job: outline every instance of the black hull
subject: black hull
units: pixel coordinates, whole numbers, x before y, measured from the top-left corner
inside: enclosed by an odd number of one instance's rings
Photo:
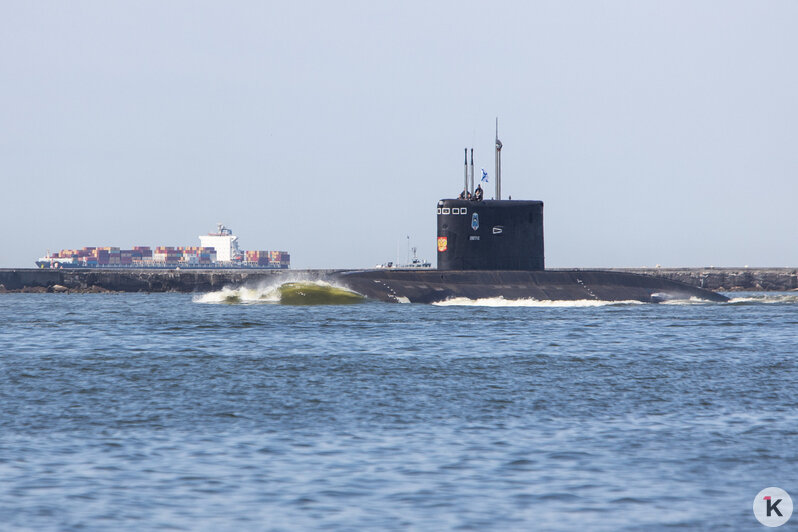
[[[725,302],[729,299],[720,294],[667,279],[631,273],[595,270],[492,271],[446,271],[368,270],[339,272],[333,275],[334,279],[343,285],[369,298],[389,302],[433,303],[461,297],[471,299],[495,298],[570,301],[580,300],[657,302],[695,298],[708,301]]]

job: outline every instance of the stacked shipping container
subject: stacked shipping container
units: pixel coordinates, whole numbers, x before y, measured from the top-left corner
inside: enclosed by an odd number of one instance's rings
[[[216,262],[216,249],[209,247],[193,246],[195,247],[179,247],[178,250],[182,252],[182,261],[191,264],[202,264],[209,265]]]
[[[269,266],[275,268],[287,268],[290,262],[290,256],[287,252],[279,251],[247,251],[245,254],[245,262],[251,265],[264,266]]]
[[[58,259],[74,259],[79,266],[90,267],[115,266],[124,267],[176,267],[181,266],[210,267],[219,266],[232,267],[236,266],[287,269],[290,265],[290,255],[283,251],[246,251],[241,261],[235,261],[228,263],[217,263],[217,253],[213,247],[191,246],[181,247],[159,246],[153,251],[149,246],[135,246],[129,250],[123,250],[118,247],[85,247],[81,249],[65,249],[49,256],[54,262]]]

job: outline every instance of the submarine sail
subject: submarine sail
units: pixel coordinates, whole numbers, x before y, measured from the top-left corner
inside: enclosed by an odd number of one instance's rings
[[[523,201],[501,200],[501,152],[503,145],[498,136],[498,117],[496,123],[495,154],[495,200],[483,200],[481,196],[457,199],[441,199],[437,205],[437,269],[442,270],[506,270],[529,271],[544,270],[545,264],[543,222],[543,201]],[[473,169],[473,152],[472,148],[472,173]]]
[[[437,204],[437,233],[438,237],[437,268],[441,270],[543,270],[545,266],[543,222],[543,201],[491,200],[478,201],[443,199]]]

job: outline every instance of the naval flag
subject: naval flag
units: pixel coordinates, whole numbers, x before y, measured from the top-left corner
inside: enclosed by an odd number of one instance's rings
[[[482,182],[488,182],[488,176],[487,172],[483,169],[481,169],[482,173],[481,183]]]

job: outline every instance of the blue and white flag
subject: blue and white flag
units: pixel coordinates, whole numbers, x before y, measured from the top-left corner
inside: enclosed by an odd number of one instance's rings
[[[484,169],[481,169],[482,173],[481,183],[482,182],[488,182],[488,174]]]

